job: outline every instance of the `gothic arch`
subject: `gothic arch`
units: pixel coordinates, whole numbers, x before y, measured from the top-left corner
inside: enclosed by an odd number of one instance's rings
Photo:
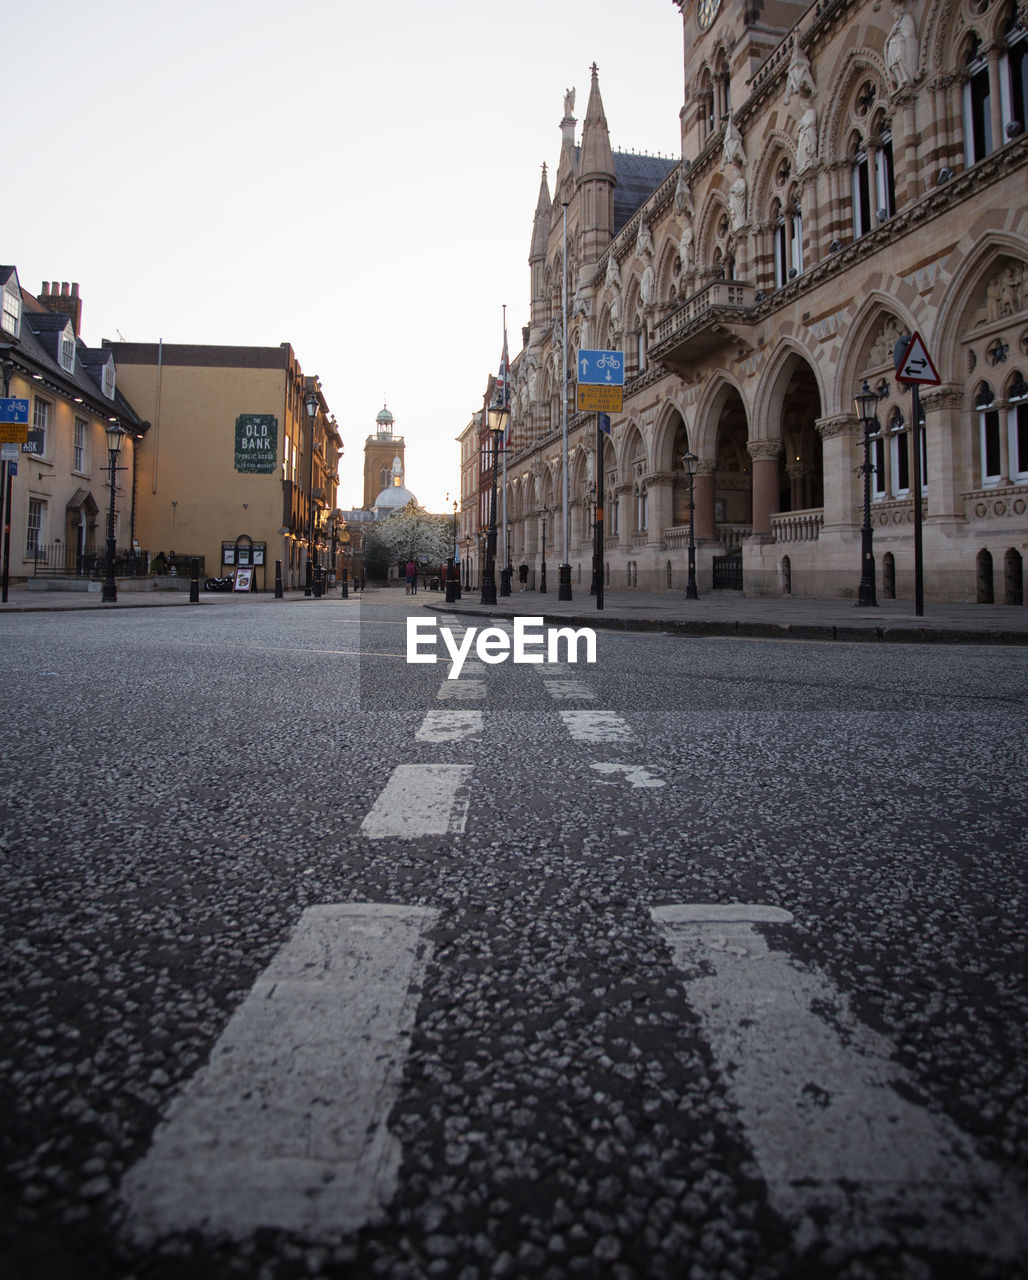
[[[994,270],[998,270],[1004,259],[1022,263],[1022,268],[1028,267],[1028,243],[1016,234],[990,230],[971,245],[959,244],[954,252],[960,263],[952,278],[936,314],[936,324],[928,345],[946,381],[946,371],[955,371],[958,367],[960,345],[968,336],[967,314],[976,301],[976,294],[980,294],[983,302],[988,279]],[[1025,308],[1025,300],[1022,295],[1022,312]]]
[[[649,457],[641,427],[633,420],[628,420],[625,425],[626,429],[624,433],[618,460],[618,471],[619,477],[623,482],[631,479],[633,474],[632,465],[637,458],[642,457],[644,474],[650,470]]]
[[[816,384],[818,396],[822,407],[827,402],[820,363],[801,344],[793,339],[782,339],[764,369],[754,396],[753,420],[765,424],[766,436],[761,438],[780,439],[780,432],[776,435],[773,430],[766,430],[773,424],[781,424],[784,401],[791,374],[791,368],[797,360],[802,362],[809,370]]]
[[[727,194],[719,188],[714,187],[708,192],[697,220],[697,231],[695,247],[697,266],[709,269],[713,263],[715,248],[719,237],[718,230],[722,216],[728,221],[729,235],[731,223]]]
[[[669,399],[661,409],[653,435],[653,470],[660,472],[669,472],[682,468],[681,456],[675,456],[674,448],[675,438],[680,428],[684,427],[691,451],[696,452],[692,444],[693,434],[688,418],[683,407]]]
[[[876,101],[880,103],[887,95],[888,77],[882,56],[871,48],[850,48],[830,83],[837,87],[825,112],[821,130],[819,153],[825,163],[847,160],[851,128],[851,105],[860,82],[865,79],[874,82],[876,89]]]
[[[766,209],[776,173],[783,159],[788,161],[793,176],[795,176],[796,156],[796,141],[780,130],[770,131],[763,141],[761,156],[754,168],[751,205],[758,222],[765,221],[767,216]]]
[[[752,416],[744,393],[739,383],[725,371],[719,370],[710,380],[695,410],[693,420],[692,451],[702,458],[714,456],[717,445],[717,432],[719,420],[727,402],[735,395],[742,401],[748,423],[752,421]]]
[[[846,326],[846,334],[836,362],[837,373],[834,382],[835,395],[832,402],[824,405],[823,412],[827,415],[853,412],[852,398],[860,386],[860,378],[868,365],[870,349],[881,326],[890,318],[895,320],[898,333],[912,333],[917,327],[914,317],[903,305],[896,295],[876,290],[868,294],[855,316]]]

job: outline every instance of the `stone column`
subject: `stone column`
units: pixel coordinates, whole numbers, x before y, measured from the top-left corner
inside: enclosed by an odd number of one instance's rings
[[[784,447],[780,441],[760,440],[747,442],[747,450],[753,462],[752,477],[752,494],[753,506],[752,535],[769,535],[771,531],[770,516],[778,511],[779,505],[778,476],[778,460]]]
[[[714,514],[716,460],[712,459],[701,459],[695,464],[696,468],[694,479],[695,532],[694,537],[696,541],[708,540],[715,541],[717,537]]]
[[[927,485],[928,519],[940,522],[959,520],[963,522],[965,515],[961,493],[967,486],[971,434],[965,427],[963,409],[963,392],[957,384],[949,384],[933,388],[924,388],[919,395],[924,414],[927,461]]]
[[[824,501],[824,526],[839,525],[858,527],[862,522],[862,491],[858,493],[857,472],[863,460],[862,450],[863,428],[855,415],[850,414],[818,419],[814,425],[823,439]]]
[[[644,478],[648,489],[648,544],[663,547],[665,531],[674,524],[673,496],[674,478],[673,473],[654,473]]]

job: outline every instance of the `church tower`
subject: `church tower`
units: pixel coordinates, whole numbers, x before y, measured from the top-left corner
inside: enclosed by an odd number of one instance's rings
[[[404,472],[404,437],[394,434],[395,419],[384,403],[376,418],[376,432],[365,439],[364,456],[363,507],[367,511],[373,508],[380,493],[393,484],[394,459],[398,459],[400,472]]]

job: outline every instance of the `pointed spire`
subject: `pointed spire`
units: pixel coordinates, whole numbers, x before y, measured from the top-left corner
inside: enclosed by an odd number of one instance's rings
[[[530,256],[530,260],[534,258],[545,258],[547,246],[547,242],[552,204],[548,186],[547,167],[545,162],[542,166],[542,174],[540,187],[534,219]]]
[[[614,177],[614,165],[609,134],[598,83],[598,68],[594,61],[591,68],[591,82],[589,99],[583,129],[581,154],[579,168],[579,177]]]

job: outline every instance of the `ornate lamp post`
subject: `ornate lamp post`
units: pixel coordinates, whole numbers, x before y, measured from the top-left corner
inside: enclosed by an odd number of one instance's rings
[[[497,536],[497,477],[500,440],[505,430],[510,410],[502,405],[491,405],[488,410],[488,425],[493,437],[492,480],[490,515],[486,554],[485,572],[482,585],[481,603],[495,605],[497,601],[495,574],[495,567]]]
[[[696,579],[696,567],[694,525],[694,483],[696,464],[698,460],[697,456],[690,451],[683,456],[683,461],[688,478],[689,486],[689,527],[688,550],[688,575],[685,595],[685,599],[697,599],[698,595]]]
[[[313,595],[314,525],[314,497],[313,490],[315,421],[318,410],[318,398],[313,389],[307,398],[306,405],[310,423],[308,514],[307,541],[307,554],[304,595],[309,598]]]
[[[864,462],[860,469],[863,479],[863,523],[861,529],[861,576],[858,591],[857,606],[877,606],[874,557],[873,552],[873,531],[871,523],[871,478],[874,468],[871,459],[871,436],[878,427],[877,412],[878,395],[869,388],[866,378],[861,389],[854,399],[855,407],[864,429]]]
[[[112,419],[106,429],[109,454],[109,475],[110,497],[108,520],[106,570],[100,599],[104,603],[117,602],[117,594],[114,563],[116,554],[115,543],[116,487],[117,460],[128,434],[116,419]]]
[[[542,554],[539,591],[542,593],[547,593],[546,574],[546,517],[544,508],[544,513],[542,517]]]

